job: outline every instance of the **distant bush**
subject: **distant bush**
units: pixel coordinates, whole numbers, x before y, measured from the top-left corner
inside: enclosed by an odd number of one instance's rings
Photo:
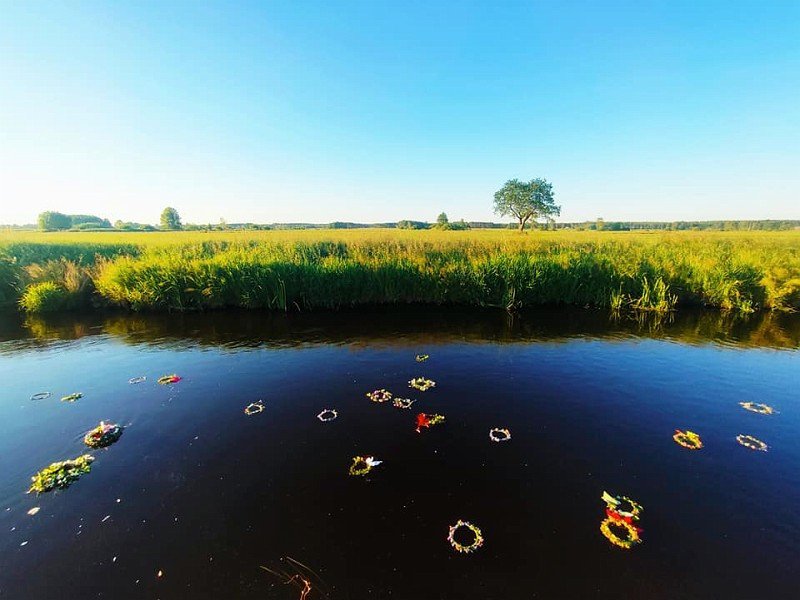
[[[71,227],[72,230],[83,231],[99,231],[108,230],[112,228],[110,223],[106,222],[104,223],[90,222],[80,223],[76,224]]]
[[[111,224],[109,220],[93,215],[69,215],[73,228],[80,229],[85,229],[85,226],[92,226],[100,229],[111,228]]]
[[[445,231],[468,230],[470,229],[470,225],[463,220],[452,222],[440,222],[433,226],[434,229]]]
[[[397,222],[396,229],[416,230],[420,230],[429,229],[429,224],[425,222],[416,221],[408,220],[402,220]]]
[[[28,286],[25,290],[19,302],[21,307],[25,312],[32,313],[54,312],[66,309],[69,302],[69,295],[66,289],[56,283],[47,281],[48,282],[35,283]]]

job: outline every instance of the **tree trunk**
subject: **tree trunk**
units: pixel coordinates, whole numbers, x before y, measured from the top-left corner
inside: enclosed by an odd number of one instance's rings
[[[520,217],[519,220],[520,221],[519,226],[519,232],[523,232],[526,221],[527,223],[528,218],[524,218]]]

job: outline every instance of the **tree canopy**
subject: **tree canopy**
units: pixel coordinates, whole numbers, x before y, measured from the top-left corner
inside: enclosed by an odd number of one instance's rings
[[[44,231],[65,230],[69,229],[72,225],[72,220],[70,216],[62,213],[51,211],[42,212],[38,217],[38,225],[39,229]]]
[[[171,207],[167,207],[162,211],[160,219],[161,228],[169,230],[180,230],[182,226],[180,217],[176,209]]]
[[[543,218],[551,220],[555,216],[560,215],[561,207],[554,203],[552,184],[541,178],[537,178],[526,182],[515,179],[507,181],[502,188],[494,194],[494,212],[502,216],[512,215],[517,219],[520,232],[524,229],[525,224],[531,219],[535,220]]]

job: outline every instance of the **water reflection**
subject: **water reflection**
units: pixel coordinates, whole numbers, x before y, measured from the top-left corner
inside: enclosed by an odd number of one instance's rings
[[[67,315],[21,319],[7,316],[0,320],[0,341],[6,342],[0,352],[12,352],[28,348],[44,347],[97,335],[109,335],[125,343],[144,344],[175,348],[199,346],[247,348],[300,346],[324,343],[356,345],[443,344],[459,341],[510,343],[569,340],[577,337],[603,339],[638,337],[670,340],[694,345],[712,343],[758,348],[793,349],[800,347],[800,315],[768,312],[746,315],[716,311],[683,311],[666,315],[640,314],[614,314],[591,310],[541,310],[513,315],[496,310],[414,309],[393,308],[304,314],[280,314],[246,311],[176,314],[153,314]]]

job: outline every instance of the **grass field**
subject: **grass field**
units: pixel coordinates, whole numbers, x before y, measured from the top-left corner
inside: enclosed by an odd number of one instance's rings
[[[537,231],[520,234],[511,230],[421,231],[365,229],[237,232],[169,232],[147,233],[97,232],[54,233],[8,232],[0,234],[0,298],[7,307],[17,305],[32,313],[91,306],[120,306],[137,310],[197,310],[232,306],[287,310],[398,303],[452,304],[517,308],[548,304],[584,305],[663,312],[682,306],[707,306],[746,312],[764,309],[791,310],[800,308],[800,232],[643,232]]]

